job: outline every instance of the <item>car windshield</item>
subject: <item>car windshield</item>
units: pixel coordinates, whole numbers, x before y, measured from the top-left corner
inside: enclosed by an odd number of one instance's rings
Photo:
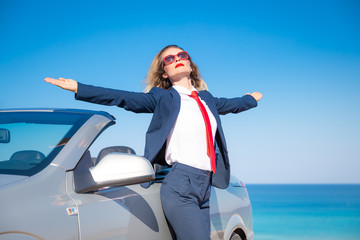
[[[65,112],[0,112],[0,174],[7,174],[31,176],[37,173],[49,165],[54,158],[83,124],[91,115]]]

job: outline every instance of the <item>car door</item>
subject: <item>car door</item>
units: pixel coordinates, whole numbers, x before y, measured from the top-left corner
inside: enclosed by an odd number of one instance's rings
[[[171,239],[171,235],[162,210],[159,192],[160,188],[160,184],[154,184],[146,189],[142,187],[138,184],[129,186],[116,187],[101,189],[95,192],[83,193],[76,193],[74,190],[74,173],[71,171],[67,173],[68,191],[69,196],[74,200],[79,222],[79,228],[81,239],[85,240],[98,239],[152,239],[156,240],[163,239]]]

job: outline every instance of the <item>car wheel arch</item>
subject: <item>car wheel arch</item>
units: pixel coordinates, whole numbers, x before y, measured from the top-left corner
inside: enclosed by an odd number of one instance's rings
[[[224,234],[224,239],[230,240],[233,235],[234,234],[239,235],[242,240],[247,239],[246,234],[247,229],[242,218],[239,214],[233,214],[229,220],[225,229]]]
[[[230,240],[247,240],[246,234],[245,233],[242,229],[238,228],[236,229],[235,229],[233,233],[231,235],[229,239]]]

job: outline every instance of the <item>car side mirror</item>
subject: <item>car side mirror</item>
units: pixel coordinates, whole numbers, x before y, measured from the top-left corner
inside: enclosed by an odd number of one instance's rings
[[[90,155],[86,156],[85,154],[74,171],[75,191],[79,193],[94,191],[98,190],[99,188],[115,186],[122,186],[147,182],[154,180],[155,176],[153,168],[149,161],[142,157],[131,154],[121,153],[109,153],[103,158],[101,160],[96,166],[88,168],[84,162],[90,161],[89,160]]]
[[[8,129],[0,128],[0,143],[9,143],[10,141],[10,131]]]

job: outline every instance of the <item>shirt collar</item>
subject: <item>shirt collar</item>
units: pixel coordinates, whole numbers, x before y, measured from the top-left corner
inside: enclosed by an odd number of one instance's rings
[[[197,91],[192,85],[192,90],[189,90],[187,88],[179,86],[173,86],[173,87],[179,94],[190,95],[191,95],[191,92],[193,91]]]

